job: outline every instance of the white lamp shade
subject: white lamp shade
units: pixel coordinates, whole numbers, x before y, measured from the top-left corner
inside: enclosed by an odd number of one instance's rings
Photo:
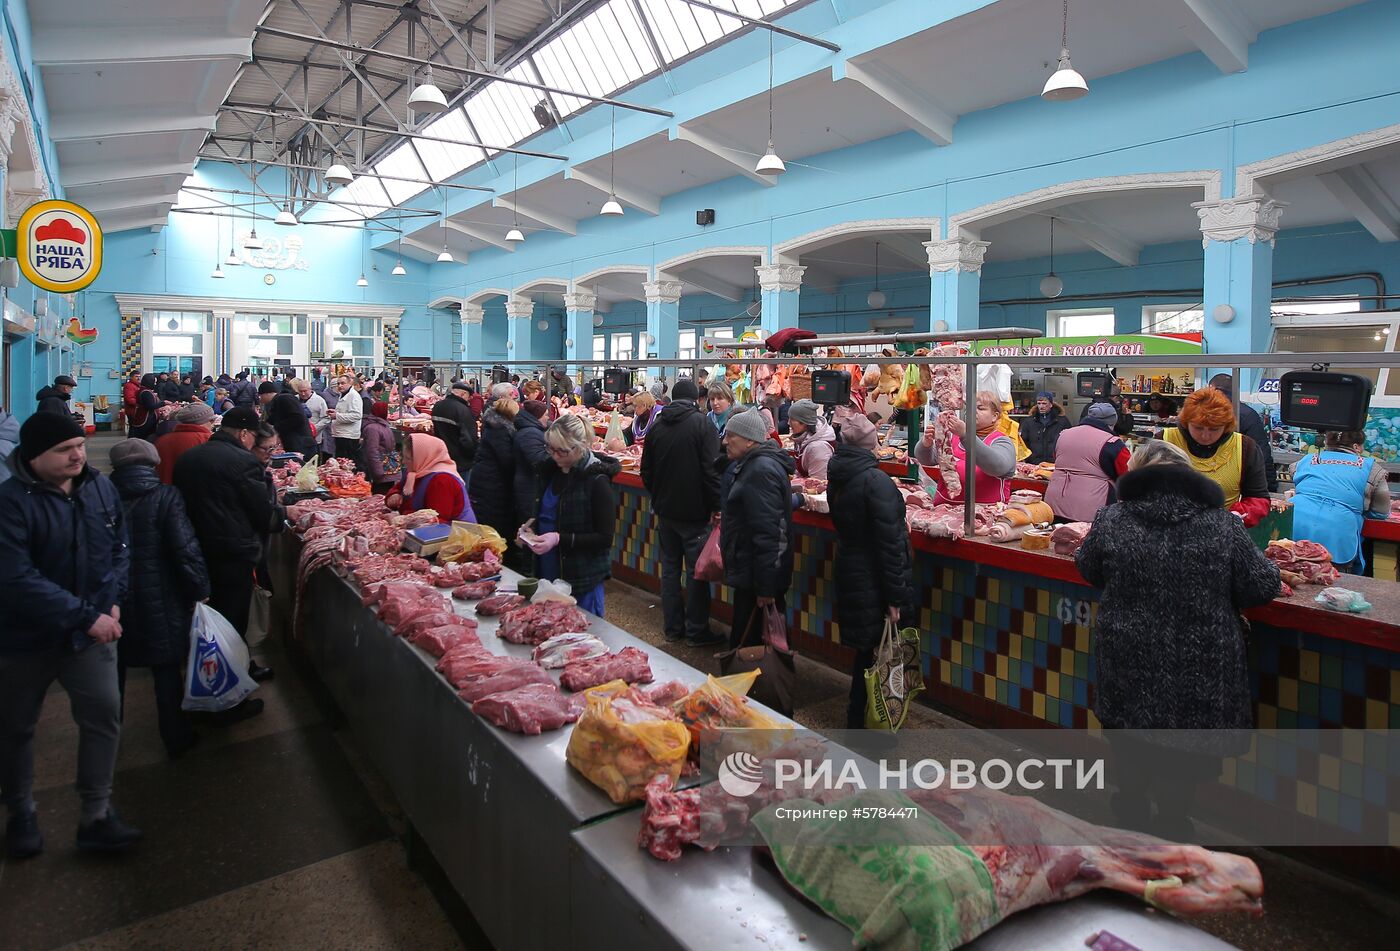
[[[875,288],[867,294],[867,306],[873,309],[879,309],[884,307],[887,301],[886,293]]]
[[[264,247],[261,240],[257,235],[255,228],[253,228],[243,242],[243,248],[251,250],[260,250]]]
[[[221,268],[217,263],[215,269],[211,272],[210,277],[213,279],[225,279],[225,274]]]
[[[434,84],[429,81],[416,87],[410,96],[408,102],[409,107],[416,112],[431,114],[441,113],[447,109],[448,105],[443,92]]]
[[[537,329],[542,332],[548,330],[550,326],[548,321],[542,319],[537,322]]]
[[[932,326],[932,330],[939,333],[946,332],[949,328],[947,321],[939,318],[938,320],[934,321]]]
[[[406,275],[406,270],[399,260],[391,271],[391,275],[396,276],[402,276]]]
[[[354,179],[353,175],[346,165],[337,162],[328,167],[323,176],[326,182],[339,186],[347,186],[353,183]]]
[[[514,227],[509,230],[505,236],[506,241],[519,243],[525,240],[523,233],[518,227]]]
[[[768,150],[759,160],[754,170],[760,174],[775,176],[785,173],[786,167],[783,161],[776,153],[770,143]]]
[[[231,249],[228,256],[224,262],[225,266],[240,266],[242,262],[235,249]]]
[[[1047,80],[1040,95],[1047,101],[1068,101],[1080,98],[1088,93],[1088,84],[1081,74],[1073,68],[1068,49],[1062,49],[1061,54],[1056,71]]]
[[[624,215],[624,209],[614,196],[610,195],[609,199],[605,202],[600,211],[600,215],[605,216],[620,216]]]
[[[604,322],[603,316],[599,314],[595,314],[592,322],[594,327],[601,327]]]
[[[1063,291],[1063,281],[1056,275],[1052,273],[1044,277],[1040,282],[1039,286],[1042,296],[1049,298],[1056,298],[1060,296]]]
[[[367,287],[369,283],[364,273],[362,273],[356,282],[356,286],[363,287]]]
[[[569,338],[564,341],[566,348],[573,348],[576,342],[571,338]]]
[[[1215,306],[1212,311],[1212,316],[1217,323],[1223,324],[1227,324],[1233,321],[1236,315],[1236,311],[1234,307],[1226,302]]]
[[[438,263],[450,263],[454,262],[454,258],[451,252],[445,247],[439,254],[436,259]]]
[[[285,226],[294,226],[299,223],[297,217],[289,209],[285,208],[276,215],[275,224]]]

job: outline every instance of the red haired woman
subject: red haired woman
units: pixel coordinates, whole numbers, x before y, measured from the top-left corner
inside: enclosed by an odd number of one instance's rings
[[[1225,506],[1243,517],[1247,526],[1256,525],[1269,510],[1270,501],[1262,447],[1237,431],[1235,411],[1230,397],[1210,386],[1193,392],[1186,400],[1178,418],[1179,428],[1166,430],[1163,437],[1166,441],[1186,451],[1195,470],[1219,484],[1225,494]]]

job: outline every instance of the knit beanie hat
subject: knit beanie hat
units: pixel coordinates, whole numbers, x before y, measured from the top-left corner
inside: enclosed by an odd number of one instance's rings
[[[873,452],[878,445],[878,435],[875,425],[865,416],[853,413],[841,420],[840,434],[842,442]]]
[[[389,407],[388,403],[376,401],[371,404],[370,411],[372,415],[387,421],[388,417]]]
[[[208,404],[201,402],[196,402],[183,407],[175,413],[174,418],[177,423],[196,424],[212,423],[215,414]]]
[[[248,407],[237,407],[225,413],[221,420],[221,429],[230,430],[257,430],[261,423],[256,411]]]
[[[676,382],[672,389],[672,398],[676,400],[698,400],[699,396],[699,391],[698,387],[694,381],[688,378],[682,378]]]
[[[258,395],[269,394],[277,394],[281,392],[281,388],[276,384],[270,381],[265,381],[258,386]]]
[[[113,468],[119,468],[130,465],[145,465],[156,468],[160,461],[160,456],[155,446],[147,440],[138,438],[130,438],[116,444],[110,451],[110,457]]]
[[[807,427],[815,427],[820,413],[819,407],[811,399],[800,399],[792,403],[789,412],[789,420],[798,422]]]
[[[468,392],[472,389],[471,385],[464,380],[459,379],[453,382],[451,386],[451,390],[458,391]]]
[[[83,438],[85,434],[82,426],[67,413],[39,412],[30,416],[21,427],[20,432],[19,455],[21,460],[27,463],[58,445],[75,438]]]
[[[1035,400],[1045,399],[1049,401],[1053,404],[1055,402],[1053,394],[1048,391],[1040,391],[1035,394]]]
[[[1092,403],[1088,409],[1087,414],[1087,419],[1099,421],[1109,426],[1115,425],[1118,419],[1118,413],[1110,403]]]
[[[745,410],[730,416],[725,428],[725,434],[737,436],[761,443],[769,439],[769,429],[760,414],[752,410]]]
[[[538,419],[543,419],[548,411],[548,404],[542,401],[536,400],[527,400],[522,404],[522,408]]]

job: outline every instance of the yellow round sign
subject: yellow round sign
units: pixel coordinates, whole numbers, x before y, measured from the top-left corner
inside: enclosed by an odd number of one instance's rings
[[[34,285],[49,292],[64,293],[80,290],[91,284],[99,274],[102,263],[103,237],[101,228],[93,215],[79,205],[64,200],[46,200],[34,204],[23,213],[17,225],[18,261],[21,272]]]

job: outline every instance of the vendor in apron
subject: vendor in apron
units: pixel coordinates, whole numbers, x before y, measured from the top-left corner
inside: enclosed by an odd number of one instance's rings
[[[1253,440],[1237,432],[1235,412],[1230,397],[1210,386],[1194,391],[1187,399],[1178,417],[1179,427],[1164,431],[1163,440],[1186,451],[1194,469],[1222,486],[1227,509],[1241,515],[1247,527],[1257,525],[1269,511],[1270,501],[1262,450]]]
[[[1001,402],[995,394],[980,390],[976,395],[976,415],[977,437],[981,443],[977,450],[974,482],[974,498],[978,505],[1009,501],[1012,479],[1016,471],[1017,451],[1015,442],[1000,429],[1003,413]],[[965,423],[961,415],[947,412],[945,417],[952,434],[951,446],[963,487],[968,484],[965,448],[963,442],[965,435]],[[939,463],[934,426],[929,422],[915,448],[915,458],[922,465],[936,469]],[[963,501],[964,493],[949,494],[941,483],[934,501],[938,504],[957,504]]]
[[[1365,439],[1363,431],[1326,432],[1323,450],[1297,461],[1294,468],[1294,537],[1322,544],[1332,557],[1333,565],[1342,572],[1360,574],[1366,568],[1360,541],[1365,517],[1389,518],[1390,498],[1384,467],[1376,465],[1374,459],[1361,456]]]

